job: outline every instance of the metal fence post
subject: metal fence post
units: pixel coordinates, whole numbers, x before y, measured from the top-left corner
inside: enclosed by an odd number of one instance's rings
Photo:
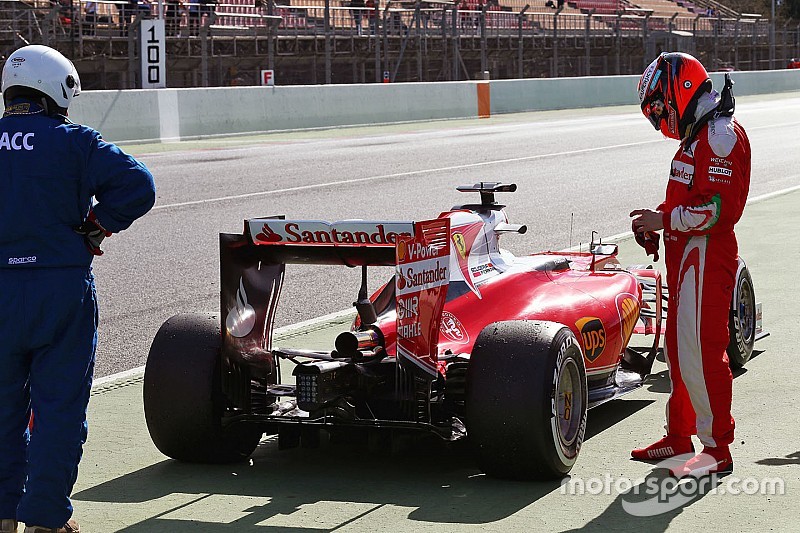
[[[269,21],[272,19],[268,19],[267,28],[267,55],[268,69],[274,70],[274,57],[275,53],[274,48],[275,43],[274,42],[277,27],[274,27]],[[267,15],[271,18],[274,14],[274,0],[268,0],[267,7]]]
[[[775,5],[775,0],[772,0],[771,5],[770,30],[769,40],[769,44],[770,48],[769,52],[770,70],[775,68]]]
[[[558,53],[559,49],[558,42],[558,17],[560,13],[563,9],[563,3],[555,12],[553,16],[554,23],[553,30],[553,56],[551,70],[551,77],[559,77],[559,60]]]
[[[442,45],[441,48],[443,56],[442,59],[442,72],[445,73],[446,71],[446,66],[449,62],[448,56],[449,52],[449,46],[447,38],[447,6],[443,4],[441,14],[441,41]],[[448,75],[448,80],[450,79]]]
[[[208,55],[209,25],[214,23],[216,18],[215,12],[213,10],[210,16],[207,20],[206,24],[201,26],[199,29],[199,36],[201,43],[201,87],[209,87],[209,68]]]
[[[421,0],[416,0],[415,5],[415,14],[414,14],[416,33],[417,55],[417,67],[418,81],[425,81],[423,77],[423,68],[422,64],[423,60],[421,30]]]
[[[136,13],[134,20],[127,26],[128,72],[128,88],[133,89],[138,87],[136,80],[137,65],[136,56],[136,45],[139,41],[138,34],[140,30],[141,20],[141,15]]]
[[[517,16],[518,20],[518,78],[520,79],[524,78],[524,73],[523,60],[524,56],[523,49],[523,24],[525,17],[525,12],[529,9],[530,5],[526,4]]]
[[[616,31],[616,43],[615,66],[615,74],[620,76],[621,72],[621,20],[622,14],[618,11],[617,15],[615,33]]]
[[[785,64],[788,58],[787,53],[786,36],[787,38],[789,19],[784,24],[783,32],[781,42],[782,40],[782,50],[781,55],[782,53],[781,61]]]
[[[793,55],[800,56],[800,24],[798,24],[795,31],[795,42],[796,40],[795,54]]]
[[[452,75],[451,80],[455,81],[459,81],[459,57],[460,51],[458,19],[458,6],[454,4],[452,12],[452,36],[453,52]]]
[[[735,26],[734,37],[734,69],[739,71],[739,57],[738,44],[740,31],[740,27],[741,15],[737,15]]]
[[[648,59],[647,48],[648,33],[649,19],[652,13],[646,13],[642,22],[642,42],[643,62],[642,69],[646,69],[650,62]]]
[[[331,84],[332,80],[331,38],[332,38],[331,32],[330,9],[330,0],[325,0],[324,7],[324,21],[325,43],[324,47],[325,53],[325,84]]]
[[[486,10],[488,6],[485,3],[481,8],[479,16],[479,27],[481,35],[480,45],[481,47],[481,56],[480,60],[481,68],[481,75],[487,71],[487,53],[486,30]]]
[[[375,0],[374,5],[374,11],[371,18],[372,22],[370,25],[370,32],[371,36],[375,41],[375,79],[376,83],[381,83],[382,79],[382,75],[380,66],[381,42],[379,31],[380,9],[380,0]],[[368,15],[368,21],[370,18],[369,13]]]
[[[389,51],[388,44],[387,23],[388,11],[391,1],[392,0],[388,0],[384,8],[382,19],[382,27],[383,49],[383,58],[384,72],[389,72]]]
[[[591,21],[592,17],[596,10],[596,8],[592,8],[587,15],[585,21],[585,30],[584,47],[585,55],[586,71],[585,75],[590,77],[591,73],[591,53],[590,49],[591,27]]]
[[[720,61],[719,57],[719,43],[720,35],[722,27],[722,22],[721,13],[719,13],[715,22],[713,37],[714,37],[713,50],[714,58],[711,65],[719,65]]]
[[[669,30],[670,50],[676,50],[677,48],[674,35],[674,26],[675,26],[674,22],[679,13],[676,12],[670,17],[669,22]]]

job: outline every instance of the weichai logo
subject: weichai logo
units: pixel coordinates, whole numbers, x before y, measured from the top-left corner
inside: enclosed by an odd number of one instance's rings
[[[585,357],[591,362],[598,358],[604,351],[606,344],[606,332],[602,321],[596,317],[584,317],[576,322],[577,327],[581,333],[584,347]]]

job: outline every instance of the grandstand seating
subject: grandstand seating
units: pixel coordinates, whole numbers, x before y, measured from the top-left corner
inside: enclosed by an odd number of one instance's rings
[[[589,12],[593,9],[596,14],[614,14],[621,9],[621,4],[619,0],[577,0],[569,3],[573,4],[574,2],[576,8],[584,12]]]
[[[653,17],[664,17],[668,18],[677,13],[679,17],[686,17],[693,18],[697,16],[694,3],[682,0],[675,1],[669,0],[630,0],[629,4],[633,8],[651,11]]]

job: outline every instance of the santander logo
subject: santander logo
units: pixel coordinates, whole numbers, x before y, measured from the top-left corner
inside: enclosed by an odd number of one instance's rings
[[[353,246],[395,246],[399,236],[409,237],[413,235],[413,222],[352,221],[343,221],[332,223],[321,221],[290,221],[269,219],[271,220],[249,220],[251,235],[255,244],[279,244]]]
[[[277,243],[283,240],[281,236],[271,230],[268,225],[264,224],[260,233],[256,235],[256,240],[264,242]]]

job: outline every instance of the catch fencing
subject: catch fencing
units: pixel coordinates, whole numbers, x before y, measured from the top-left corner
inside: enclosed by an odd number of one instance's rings
[[[304,0],[307,5],[280,5],[271,0],[257,4],[238,0],[213,4],[164,4],[173,7],[165,13],[167,32],[167,82],[169,87],[257,85],[261,69],[274,69],[277,84],[313,84],[416,81],[442,81],[637,74],[662,50],[681,50],[695,54],[712,71],[783,69],[800,55],[800,23],[777,22],[754,16],[693,15],[657,16],[642,9],[621,9],[615,13],[526,7],[515,12],[492,1],[475,11],[447,1],[378,2],[372,7],[351,7],[334,0]],[[4,56],[25,43],[42,43],[57,47],[76,61],[87,89],[139,88],[138,30],[141,19],[158,16],[156,4],[142,1],[136,6],[124,0],[0,0],[0,53]]]

